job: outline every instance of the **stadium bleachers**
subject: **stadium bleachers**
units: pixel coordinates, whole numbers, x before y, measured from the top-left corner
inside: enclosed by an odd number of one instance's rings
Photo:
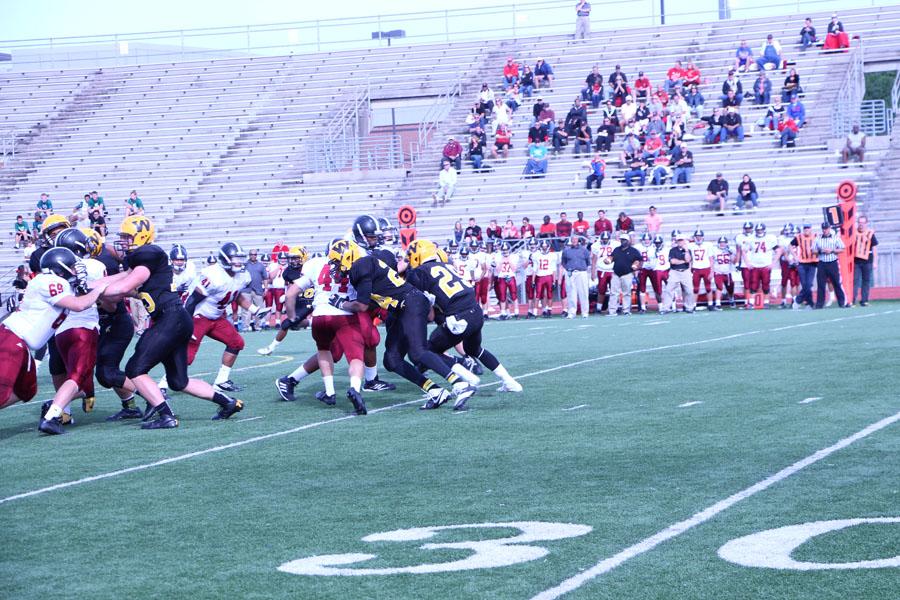
[[[349,225],[352,216],[364,210],[392,217],[402,203],[417,207],[422,235],[445,238],[457,218],[540,220],[540,215],[582,210],[591,219],[599,208],[640,217],[651,203],[659,207],[667,229],[703,227],[709,236],[735,229],[747,214],[718,217],[701,209],[706,185],[716,171],[723,171],[734,189],[742,173],[750,173],[759,187],[761,206],[752,217],[778,227],[785,221],[817,220],[822,205],[833,198],[837,183],[850,175],[858,180],[863,203],[886,151],[872,149],[862,167],[850,172],[837,168],[837,159],[827,145],[830,135],[830,105],[850,57],[845,53],[800,52],[795,39],[802,16],[792,15],[771,18],[622,30],[597,30],[588,42],[574,42],[569,36],[387,48],[271,58],[216,60],[85,71],[9,74],[0,79],[3,121],[28,134],[15,163],[0,170],[0,221],[12,222],[16,213],[29,213],[41,192],[48,191],[60,211],[69,210],[87,190],[97,189],[105,198],[115,227],[129,191],[136,188],[156,220],[164,245],[177,239],[199,257],[228,238],[262,248],[279,239],[319,246]],[[689,142],[697,166],[692,185],[630,192],[614,179],[621,173],[611,152],[602,192],[584,192],[585,156],[573,157],[571,152],[551,160],[546,179],[521,180],[531,105],[526,101],[514,118],[514,148],[507,162],[489,160],[493,172],[476,175],[465,165],[454,198],[444,208],[430,206],[445,135],[464,133],[463,119],[482,81],[489,81],[496,91],[505,55],[530,64],[542,55],[557,72],[553,87],[539,92],[563,119],[592,65],[598,63],[606,76],[618,62],[631,80],[642,69],[656,86],[675,59],[694,60],[703,75],[707,108],[714,104],[739,40],[747,39],[754,51],[768,32],[778,37],[800,73],[809,120],[794,149],[778,150],[771,135],[755,133],[743,143],[704,147],[699,141]],[[367,88],[370,99],[435,97],[457,79],[464,82],[461,94],[415,166],[371,180],[348,171],[329,178],[304,181],[302,144],[360,89]],[[900,6],[841,13],[848,31],[864,39],[866,63],[895,61],[894,40],[900,32]],[[18,262],[10,237],[0,240],[0,273]],[[747,99],[742,110],[746,128],[763,113]],[[773,89],[779,89],[784,73],[772,71]],[[825,23],[827,14],[813,12],[814,23]],[[742,77],[746,89],[750,89],[754,73]],[[900,215],[886,210],[886,220],[900,219]]]

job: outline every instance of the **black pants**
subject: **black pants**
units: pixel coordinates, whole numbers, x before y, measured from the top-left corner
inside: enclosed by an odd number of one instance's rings
[[[427,340],[427,327],[430,304],[422,292],[415,291],[407,295],[400,310],[393,313],[396,319],[389,329],[385,344],[384,367],[421,387],[425,379],[404,357],[408,355],[413,364],[420,364],[446,378],[451,374],[451,368],[434,352],[428,349]],[[413,376],[412,371],[416,372],[418,376]]]
[[[845,306],[845,296],[841,285],[838,261],[826,262],[819,261],[818,265],[817,278],[817,285],[818,289],[817,293],[816,308],[823,308],[826,300],[827,292],[826,280],[831,282],[833,286],[838,300],[839,306]]]
[[[868,261],[856,260],[854,266],[854,278],[853,301],[855,302],[859,291],[861,302],[868,302],[869,296],[869,290],[872,284],[873,265],[871,260]]]
[[[466,355],[476,358],[492,371],[499,366],[499,362],[493,354],[482,348],[482,332],[484,317],[480,307],[475,307],[453,317],[466,321],[466,326],[463,332],[459,334],[452,333],[445,324],[439,326],[434,330],[429,338],[428,348],[439,355],[461,342]]]
[[[125,373],[119,366],[133,337],[134,331],[133,321],[122,304],[121,310],[109,315],[101,314],[100,323],[100,335],[98,343],[98,353],[96,367],[96,376],[99,383],[106,388],[123,387],[126,377]]]
[[[135,348],[134,353],[126,365],[125,374],[132,379],[138,376],[148,374],[152,368],[158,364],[163,364],[169,387],[175,391],[180,391],[186,387],[189,379],[188,375],[187,346],[193,332],[193,320],[181,304],[177,303],[160,308],[153,318],[152,325],[145,330]]]

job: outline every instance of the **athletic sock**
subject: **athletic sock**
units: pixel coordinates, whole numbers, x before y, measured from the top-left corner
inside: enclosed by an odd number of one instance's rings
[[[62,409],[55,405],[51,405],[48,409],[44,417],[44,419],[49,421],[55,418],[59,418],[62,415],[63,411]]]
[[[233,400],[230,397],[220,392],[214,392],[212,400],[213,402],[222,407],[226,406]]]
[[[451,372],[446,378],[447,381],[452,384],[456,382],[460,379],[459,375],[453,372]]]
[[[137,408],[135,401],[134,393],[127,398],[120,400],[123,408],[126,409],[132,409]]]
[[[163,376],[160,380],[158,386],[161,390],[164,389],[168,389],[167,377]]]
[[[335,396],[334,380],[334,376],[323,376],[323,381],[326,395],[331,396]]]
[[[304,378],[310,374],[306,370],[302,364],[301,364],[295,371],[290,374],[290,378],[297,382],[301,381]]]
[[[422,391],[427,393],[431,389],[435,386],[435,383],[430,379],[426,379],[424,383],[421,386]]]
[[[71,404],[67,404],[63,409],[63,413],[71,416],[72,413]]]
[[[473,374],[469,371],[463,366],[459,364],[454,364],[452,368],[452,373],[456,375],[464,380],[468,383],[475,385],[477,385],[478,381],[478,377]],[[450,381],[449,377],[447,381]]]
[[[350,379],[350,384],[351,388],[358,392],[360,391],[361,387],[361,378],[356,376],[351,376]]]
[[[158,414],[170,416],[174,417],[174,414],[166,401],[164,401],[159,405],[157,406],[157,410]]]
[[[507,382],[512,381],[513,379],[505,368],[501,363],[493,371],[502,381]]]
[[[365,381],[372,381],[378,379],[378,367],[371,367],[365,366]]]
[[[217,384],[222,383],[229,380],[230,378],[231,367],[226,366],[222,365],[219,370],[214,383]]]

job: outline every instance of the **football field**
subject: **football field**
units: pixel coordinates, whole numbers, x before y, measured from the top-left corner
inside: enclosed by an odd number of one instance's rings
[[[900,303],[879,302],[867,308],[798,311],[780,310],[492,322],[485,326],[485,343],[524,387],[523,394],[497,394],[498,380],[488,371],[466,412],[419,411],[420,392],[382,369],[381,378],[398,384],[396,392],[366,394],[370,415],[356,418],[344,395],[346,365],[338,365],[338,405],[330,408],[312,398],[322,383],[317,373],[299,384],[297,403],[281,402],[272,382],[314,351],[309,331],[293,332],[271,357],[256,355],[273,333],[250,333],[231,379],[244,388],[245,410],[226,422],[210,421],[215,405],[174,393],[179,429],[143,432],[135,422],[105,423],[120,406],[112,392],[99,391],[94,413],[74,409],[76,422],[65,436],[43,437],[36,432],[39,410],[51,387],[44,365],[37,400],[0,411],[0,598],[205,598],[626,599],[864,598],[894,600],[900,596],[900,402],[896,391],[900,350]],[[212,382],[223,346],[206,339],[192,370]]]

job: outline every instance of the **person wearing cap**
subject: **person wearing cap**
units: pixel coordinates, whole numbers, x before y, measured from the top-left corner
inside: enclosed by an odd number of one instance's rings
[[[757,68],[761,71],[766,69],[766,65],[773,64],[773,69],[777,69],[781,67],[783,62],[782,51],[782,47],[772,34],[768,34],[766,40],[762,45],[760,51],[760,56],[756,59]]]
[[[824,308],[827,295],[827,283],[831,283],[837,298],[839,306],[843,307],[847,306],[841,280],[838,259],[838,255],[845,250],[845,246],[839,235],[834,235],[830,222],[822,222],[822,233],[813,244],[813,250],[818,256],[818,266],[816,279],[817,285],[816,309]]]
[[[577,236],[572,236],[569,240],[569,244],[561,251],[561,265],[566,274],[567,306],[567,319],[573,319],[575,315],[580,304],[582,318],[587,318],[589,311],[589,293],[590,277],[588,270],[591,264],[591,255],[584,243],[584,238]]]
[[[509,56],[503,69],[503,78],[502,89],[505,90],[519,82],[519,66],[514,60],[512,56]]]
[[[594,143],[594,149],[598,152],[607,153],[611,151],[611,147],[615,140],[616,128],[608,117],[603,117],[601,125],[597,128]]]
[[[793,147],[799,131],[799,127],[795,121],[788,113],[781,115],[781,120],[776,128],[780,134],[780,147],[784,148],[789,146]]]
[[[648,77],[644,73],[643,71],[640,71],[637,78],[635,79],[634,86],[635,96],[639,99],[643,98],[647,99],[651,94],[653,87]]]
[[[849,47],[849,39],[848,35],[845,31],[842,22],[838,20],[838,15],[834,12],[831,16],[831,20],[828,24],[826,38],[823,46],[823,50],[834,50]]]
[[[804,24],[800,31],[800,41],[801,49],[805,50],[810,46],[816,43],[817,39],[816,34],[816,30],[812,23],[811,18],[807,17],[804,22]]]
[[[790,243],[790,252],[797,259],[801,290],[796,297],[794,306],[798,308],[805,304],[808,309],[812,309],[814,305],[813,292],[813,282],[816,276],[819,259],[814,249],[814,245],[817,238],[813,232],[811,224],[804,223],[800,232]]]
[[[576,25],[574,39],[578,39],[587,40],[590,36],[590,20],[591,4],[586,0],[577,0],[575,8],[576,12]]]
[[[461,171],[462,151],[462,147],[458,141],[456,141],[454,136],[449,136],[442,152],[442,169],[444,163],[448,162],[454,164],[456,171]]]
[[[642,264],[642,257],[640,252],[631,245],[631,238],[627,231],[620,231],[618,236],[619,244],[611,253],[613,264],[613,273],[610,284],[609,315],[620,313],[619,307],[620,303],[619,294],[622,298],[621,314],[630,316],[632,303],[631,298],[634,274],[640,271]]]
[[[268,325],[265,321],[259,324],[258,309],[265,307],[264,296],[264,282],[267,276],[267,269],[259,259],[259,251],[255,249],[251,249],[248,254],[248,259],[245,265],[245,270],[250,276],[250,281],[240,293],[249,295],[250,301],[250,306],[241,307],[241,319],[244,324],[249,323],[250,331],[255,331],[260,327],[264,328]],[[251,306],[256,306],[257,310],[250,311]]]
[[[734,92],[733,96],[737,99],[737,104],[739,105],[743,98],[743,89],[741,80],[735,75],[735,70],[730,70],[722,85],[720,99],[723,103],[729,96],[729,90]]]
[[[673,182],[677,184],[685,184],[689,185],[694,171],[694,161],[692,152],[688,147],[686,142],[682,140],[678,144],[674,149],[671,155],[673,170]]]
[[[727,180],[725,180],[721,172],[717,172],[715,178],[708,183],[706,199],[709,210],[716,210],[720,216],[724,213],[727,204],[729,187]]]
[[[591,100],[591,96],[595,88],[595,84],[599,84],[599,94],[602,101],[603,93],[603,77],[600,72],[598,64],[594,64],[590,73],[586,77],[584,86],[581,91],[581,98],[585,101]]]
[[[748,71],[753,59],[753,53],[746,40],[742,40],[738,48],[735,53],[735,60],[733,70],[743,72]]]
[[[722,120],[723,142],[727,141],[730,137],[734,137],[737,142],[744,142],[744,130],[741,116],[736,106],[730,106]]]
[[[853,297],[851,302],[855,302],[857,297],[860,296],[860,306],[868,306],[869,291],[872,281],[872,275],[877,266],[877,251],[878,241],[872,229],[868,227],[868,217],[860,216],[857,221],[857,234],[854,249],[854,276]]]
[[[796,122],[798,128],[802,128],[806,122],[806,116],[805,107],[797,94],[793,94],[790,103],[786,109],[786,113]]]
[[[664,309],[674,306],[675,298],[680,289],[685,312],[693,313],[695,308],[695,297],[693,291],[693,278],[691,270],[692,255],[687,246],[687,236],[679,231],[675,236],[676,242],[669,251],[669,261],[670,267],[668,280],[664,291],[662,305]],[[664,314],[668,310],[660,310],[660,314]]]
[[[548,87],[552,86],[553,77],[554,73],[552,67],[542,58],[538,58],[534,70],[534,76],[536,84],[536,87]]]

